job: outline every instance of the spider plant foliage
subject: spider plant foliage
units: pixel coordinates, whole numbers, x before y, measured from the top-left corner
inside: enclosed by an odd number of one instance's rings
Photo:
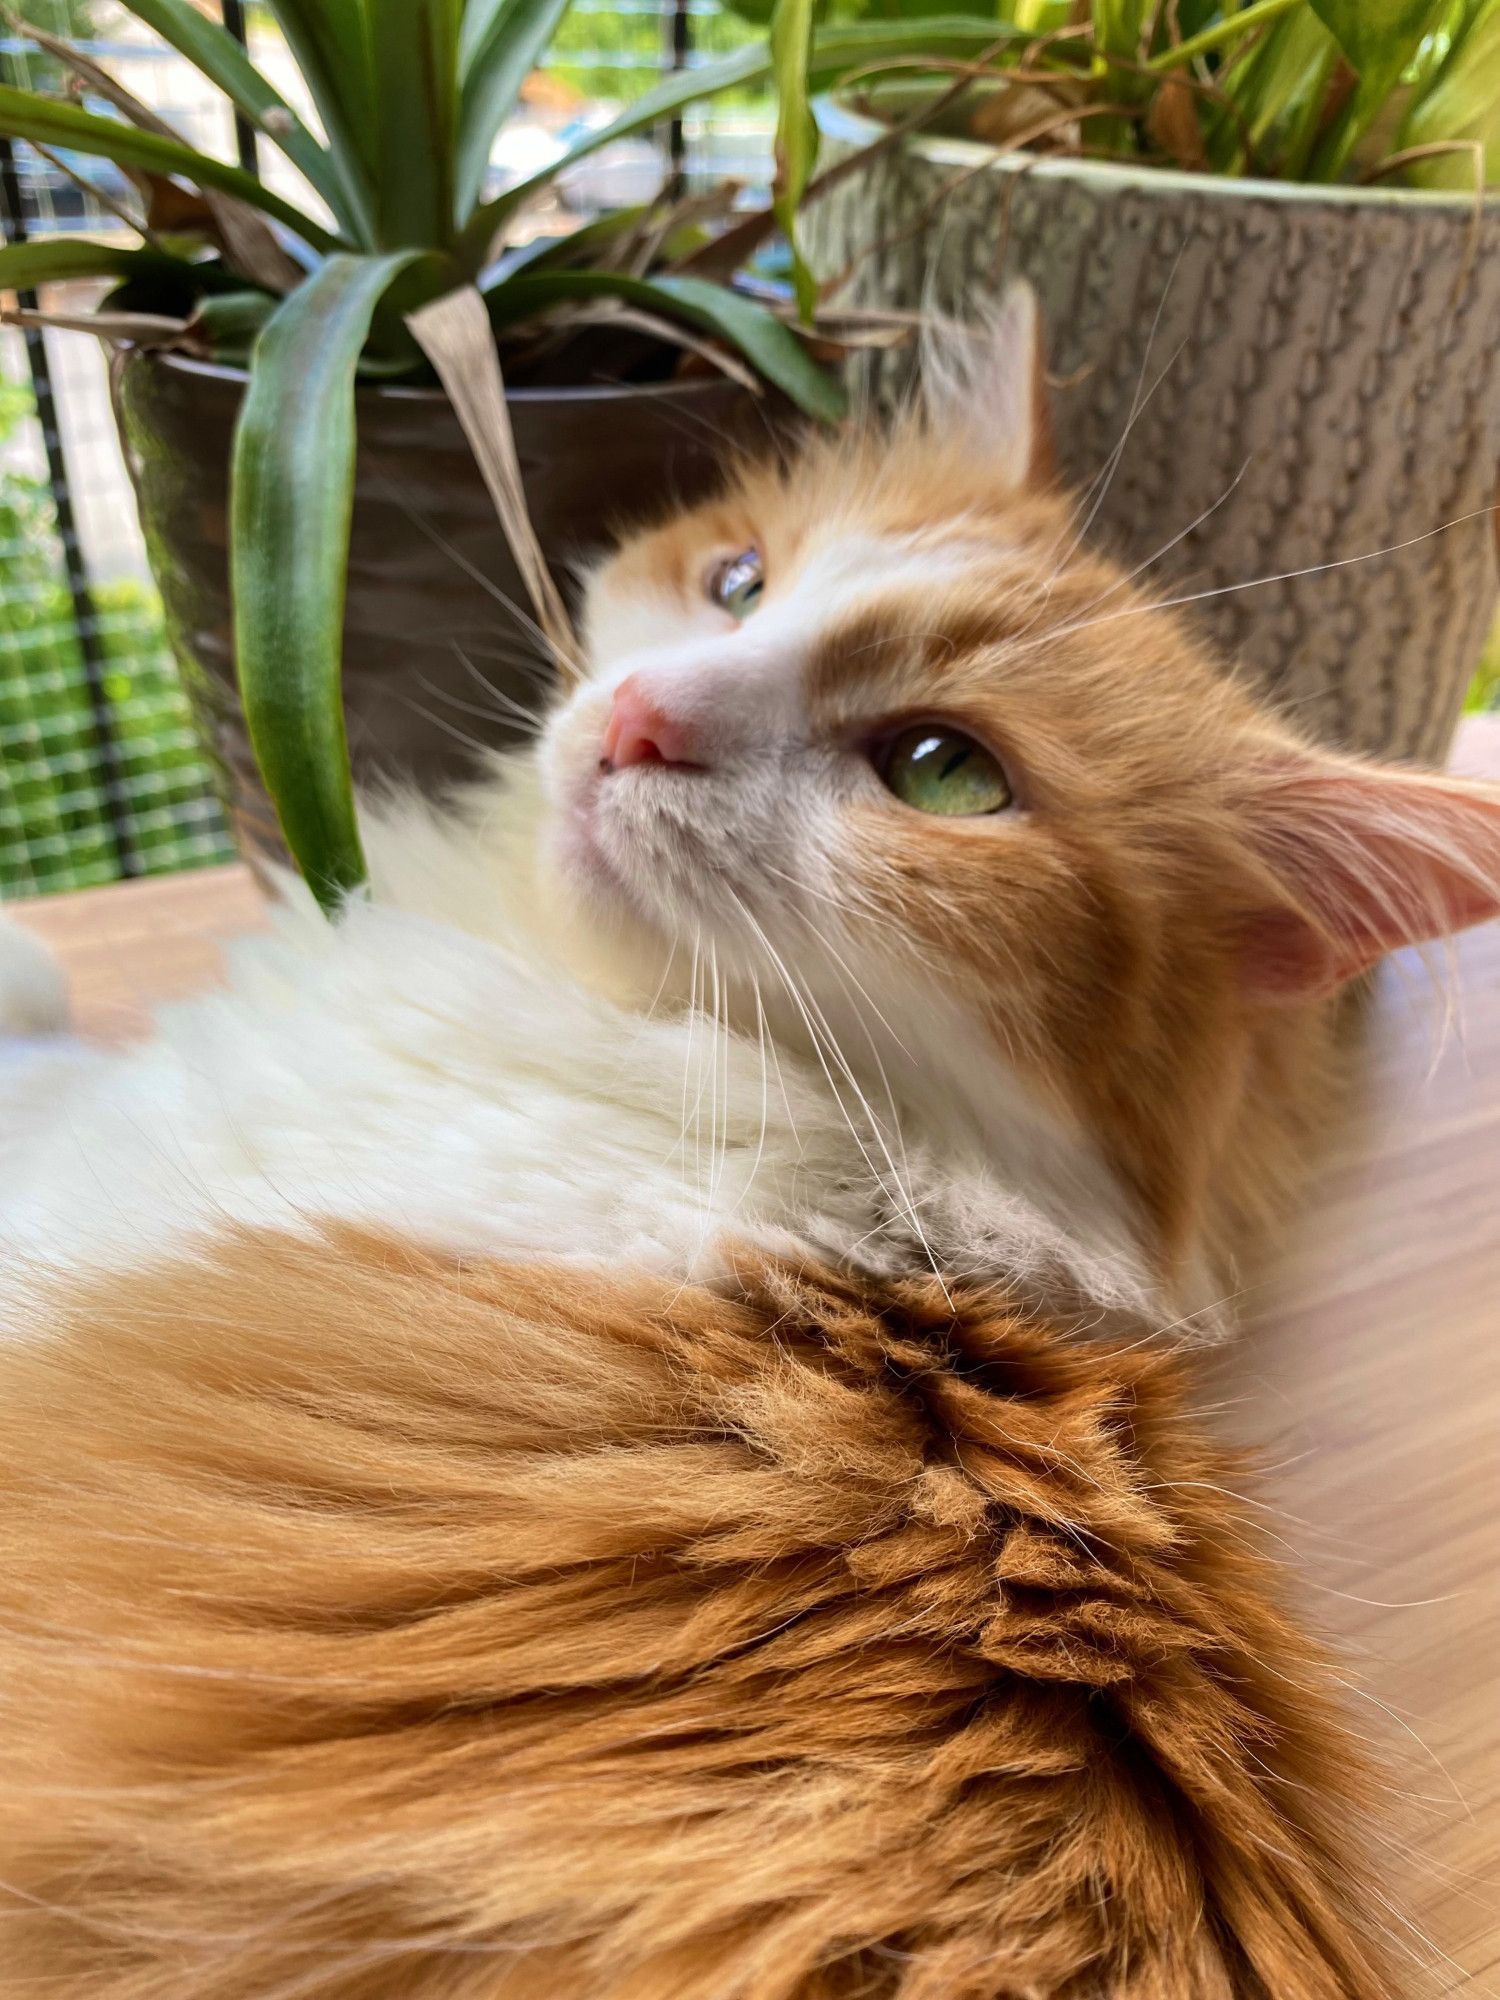
[[[1500,180],[1500,0],[996,0],[993,46],[974,70],[984,89],[971,90],[948,122],[994,144],[1216,173],[1327,183],[1398,176],[1410,185],[1476,190]],[[849,21],[867,15],[918,21],[926,0],[826,0],[827,18]],[[782,129],[792,162],[805,93],[791,61],[779,67]],[[730,0],[746,16],[756,18],[764,0]],[[777,14],[789,14],[798,0],[777,0]],[[811,0],[803,0],[805,26],[811,33]]]
[[[110,158],[139,190],[138,241],[39,241],[0,248],[0,287],[28,292],[47,282],[101,275],[112,284],[96,321],[101,334],[247,363],[251,379],[237,427],[231,489],[236,655],[252,740],[291,851],[327,908],[364,880],[341,703],[341,640],[354,477],[356,384],[360,379],[431,378],[414,326],[434,303],[473,287],[484,298],[494,342],[474,365],[553,383],[715,366],[826,421],[841,413],[840,389],[822,363],[848,332],[739,284],[739,262],[770,234],[771,215],[728,221],[734,190],[611,216],[564,239],[533,241],[527,214],[555,177],[581,158],[722,91],[767,83],[774,64],[766,44],[664,79],[609,123],[585,133],[565,156],[498,194],[485,188],[493,143],[556,31],[569,0],[270,0],[271,11],[305,84],[319,131],[304,122],[237,42],[190,0],[128,0],[129,11],[212,82],[255,130],[265,163],[273,147],[297,172],[261,178],[194,148],[90,55],[7,12],[10,29],[31,38],[71,74],[74,95],[65,99],[0,85],[0,132],[52,152]],[[851,70],[920,48],[971,61],[991,40],[990,24],[968,19],[844,24],[805,47],[799,73],[807,87],[828,85]]]

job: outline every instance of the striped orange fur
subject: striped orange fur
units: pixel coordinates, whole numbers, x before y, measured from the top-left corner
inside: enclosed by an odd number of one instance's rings
[[[51,1340],[0,1353],[0,1868],[5,1994],[19,2000],[1124,2000],[1375,2000],[1395,1993],[1362,1899],[1362,1768],[1323,1690],[1322,1660],[1284,1613],[1234,1466],[1202,1431],[1183,1360],[1154,1345],[1077,1345],[989,1292],[866,1286],[745,1255],[735,1293],[446,1260],[348,1233],[316,1243],[245,1233],[188,1262],[71,1289],[53,1305]]]

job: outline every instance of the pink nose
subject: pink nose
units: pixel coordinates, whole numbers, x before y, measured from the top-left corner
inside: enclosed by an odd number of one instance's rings
[[[645,691],[638,676],[630,675],[615,690],[612,709],[602,742],[602,763],[606,769],[617,770],[640,764],[655,763],[688,768],[703,768],[701,747],[690,725],[668,715],[660,703]]]

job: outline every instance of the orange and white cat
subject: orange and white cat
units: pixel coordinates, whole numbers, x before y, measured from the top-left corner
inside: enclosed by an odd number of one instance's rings
[[[14,1103],[0,1139],[0,1227],[41,1256],[114,1266],[237,1220],[310,1227],[330,1218],[401,1230],[433,1246],[709,1275],[722,1231],[798,1241],[862,1268],[1059,1275],[1099,1302],[1209,1324],[1238,1231],[1286,1181],[1325,1104],[1332,994],[1386,951],[1494,914],[1500,809],[1491,793],[1315,751],[1256,707],[1149,597],[1078,543],[1067,503],[1047,482],[1033,302],[1020,291],[986,334],[952,335],[930,360],[928,413],[889,436],[857,436],[733,476],[722,499],[633,540],[591,580],[586,613],[587,679],[550,718],[534,753],[507,760],[449,811],[401,800],[366,815],[375,894],[331,931],[305,907],[282,918],[276,941],[242,948],[229,992],[171,1012],[146,1046],[37,1074],[35,1118]]]
[[[588,585],[584,676],[528,749],[443,808],[399,798],[366,811],[373,891],[331,927],[295,898],[270,937],[236,947],[227,990],[167,1011],[150,1040],[124,1052],[45,1050],[0,1085],[0,1399],[7,1469],[0,1505],[0,1875],[15,1891],[27,1995],[166,2000],[412,1995],[687,2000],[1375,1993],[1334,1942],[1338,1841],[1252,1771],[1249,1740],[1298,1744],[1277,1784],[1337,1784],[1329,1721],[1307,1742],[1243,1646],[1256,1630],[1306,1663],[1204,1522],[1150,1497],[1177,1422],[1137,1401],[1130,1340],[1214,1331],[1240,1244],[1274,1212],[1330,1102],[1340,993],[1384,954],[1500,912],[1500,800],[1479,788],[1321,751],[1260,709],[1137,583],[1085,548],[1048,471],[1034,305],[1018,291],[992,328],[946,331],[928,359],[926,405],[895,424],[727,473],[723,497],[628,541]],[[1057,1463],[1095,1470],[1051,1515],[1015,1383],[1039,1367]],[[1186,1703],[1168,1779],[1075,1793]],[[895,1756],[901,1716],[922,1738],[959,1728],[951,1800],[922,1820],[929,1765]],[[1275,1834],[1296,1849],[1297,1895],[1224,1870],[1250,1823],[1262,1866]],[[36,1026],[36,978],[0,939],[0,1021]],[[1144,1694],[1099,1740],[1095,1646]],[[1052,1591],[1095,1610],[1024,1643],[1013,1620]],[[795,1686],[824,1764],[763,1719]],[[770,1678],[715,1709],[712,1688],[762,1646]],[[686,1777],[631,1814],[629,1763]],[[919,1435],[885,1416],[931,1358]],[[1174,1786],[1218,1823],[1189,1854]],[[1127,1345],[1075,1362],[1066,1339],[1124,1329]],[[849,1767],[885,1801],[873,1818],[829,1773]],[[1002,1975],[993,1925],[1033,1940]]]

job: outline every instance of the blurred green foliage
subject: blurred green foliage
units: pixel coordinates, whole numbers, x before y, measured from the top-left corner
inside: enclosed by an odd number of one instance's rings
[[[119,874],[74,609],[62,564],[50,489],[45,479],[25,469],[16,450],[18,434],[35,409],[29,385],[0,380],[0,895],[109,882]],[[182,865],[186,835],[194,859],[228,851],[202,832],[207,777],[203,753],[194,735],[188,705],[165,641],[159,603],[153,588],[133,576],[96,584],[92,593],[106,693],[140,860],[147,871]]]
[[[1411,185],[1461,189],[1500,182],[1500,0],[1172,0],[990,0],[940,11],[982,16],[995,24],[993,71],[998,84],[1016,63],[1047,71],[1047,84],[1061,111],[1051,132],[1027,135],[1033,145],[1219,174],[1342,183],[1392,175]],[[920,24],[942,0],[822,0],[829,21],[891,19]],[[988,113],[976,119],[973,135],[1007,143],[1002,93],[989,84]],[[764,18],[768,0],[724,0],[749,20]],[[1022,124],[1036,117],[1034,92]],[[774,0],[773,13],[798,1]]]
[[[554,38],[548,72],[584,96],[624,100],[640,95],[670,60],[672,23],[652,5],[604,6],[575,4],[565,15]],[[733,53],[760,38],[763,31],[726,10],[717,8],[692,15],[692,44],[695,60]],[[717,101],[719,105],[767,101],[764,84],[753,90],[724,93]]]

